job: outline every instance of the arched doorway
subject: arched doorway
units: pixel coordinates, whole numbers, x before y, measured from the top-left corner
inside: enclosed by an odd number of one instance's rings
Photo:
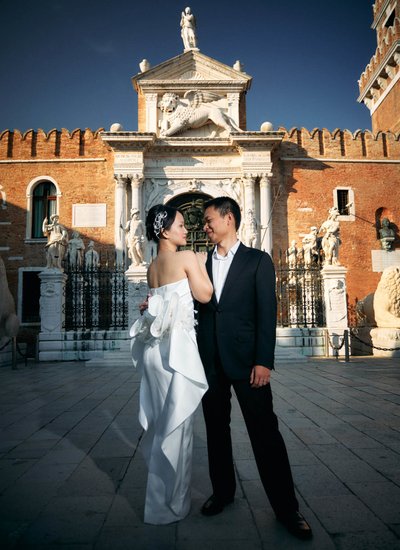
[[[207,251],[209,246],[208,245],[207,237],[203,230],[203,223],[204,203],[212,197],[203,193],[186,193],[177,196],[168,201],[168,205],[179,209],[184,216],[185,221],[185,225],[189,232],[187,238],[187,244],[186,248],[195,251]]]

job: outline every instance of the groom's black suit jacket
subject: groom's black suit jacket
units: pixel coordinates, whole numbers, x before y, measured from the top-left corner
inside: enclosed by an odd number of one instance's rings
[[[232,379],[248,379],[253,365],[260,365],[270,368],[274,368],[274,355],[276,332],[276,312],[275,273],[271,258],[267,253],[240,244],[231,265],[218,303],[214,293],[209,304],[198,304],[198,326],[197,337],[200,354],[209,382],[215,372],[215,363],[218,356],[227,376]],[[207,270],[212,282],[212,252],[210,252],[206,264]]]

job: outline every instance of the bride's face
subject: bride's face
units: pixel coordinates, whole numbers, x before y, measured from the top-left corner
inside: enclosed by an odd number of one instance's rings
[[[169,229],[164,232],[164,237],[168,239],[171,243],[178,247],[179,246],[185,246],[187,242],[187,236],[188,232],[186,228],[185,228],[183,215],[179,212],[177,212],[175,219],[173,223]]]

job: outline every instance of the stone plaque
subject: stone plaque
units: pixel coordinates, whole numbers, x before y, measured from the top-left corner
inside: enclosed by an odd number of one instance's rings
[[[372,262],[372,268],[373,272],[382,272],[386,267],[396,266],[400,267],[400,250],[387,251],[383,250],[371,250]]]
[[[107,220],[106,219],[106,204],[72,204],[72,227],[106,227]]]

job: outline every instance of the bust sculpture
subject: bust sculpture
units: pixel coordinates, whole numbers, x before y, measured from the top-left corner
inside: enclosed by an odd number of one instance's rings
[[[43,234],[49,239],[46,245],[45,244],[46,250],[47,262],[46,267],[51,268],[62,269],[62,261],[64,258],[68,241],[68,234],[64,226],[59,223],[59,217],[56,213],[50,216],[50,224],[46,216],[43,222],[42,227]]]
[[[379,231],[379,235],[382,249],[388,251],[393,249],[393,243],[395,239],[395,233],[394,229],[390,226],[390,222],[388,218],[382,218],[381,227]]]
[[[184,52],[192,49],[197,49],[196,23],[195,16],[191,12],[191,8],[187,6],[181,14],[181,19],[180,23],[181,29],[181,36],[183,41],[184,47]]]

